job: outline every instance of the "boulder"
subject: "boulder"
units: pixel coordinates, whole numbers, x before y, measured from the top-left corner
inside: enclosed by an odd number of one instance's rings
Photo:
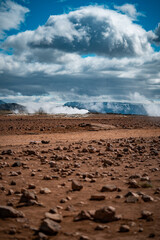
[[[0,218],[11,218],[24,217],[24,214],[22,212],[18,211],[12,207],[8,206],[0,206]]]
[[[115,215],[115,208],[111,206],[107,206],[109,207],[104,207],[99,209],[95,211],[94,218],[95,221],[106,222],[111,222],[117,220],[116,216]]]
[[[60,231],[61,227],[58,223],[50,219],[44,219],[41,224],[40,229],[39,227],[39,231],[44,233],[48,235],[55,235]]]
[[[84,187],[80,184],[75,180],[72,180],[72,190],[75,191],[79,191]]]

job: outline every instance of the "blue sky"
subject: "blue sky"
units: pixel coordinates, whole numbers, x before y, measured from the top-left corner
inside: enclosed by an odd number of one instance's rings
[[[147,99],[156,100],[160,100],[160,22],[159,15],[160,3],[156,0],[131,0],[127,1],[123,0],[103,1],[97,0],[32,0],[2,0],[0,6],[0,98],[7,101],[23,102],[28,101],[38,102],[47,101],[62,102],[75,100],[94,101],[116,100],[143,101]]]
[[[24,31],[28,29],[33,30],[39,26],[40,25],[44,25],[50,15],[56,15],[66,13],[70,11],[78,8],[82,6],[95,5],[104,5],[110,7],[108,8],[113,8],[115,4],[116,5],[122,5],[127,3],[135,5],[137,8],[137,10],[144,14],[144,17],[139,18],[140,22],[141,25],[147,30],[152,30],[157,27],[158,22],[160,21],[159,12],[160,6],[160,2],[157,0],[128,0],[130,1],[121,0],[109,1],[111,0],[106,1],[100,0],[76,0],[78,1],[72,0],[32,0],[24,1],[20,0],[18,1],[14,1],[20,4],[22,4],[27,7],[30,11],[27,15],[25,22],[21,27],[21,31]]]

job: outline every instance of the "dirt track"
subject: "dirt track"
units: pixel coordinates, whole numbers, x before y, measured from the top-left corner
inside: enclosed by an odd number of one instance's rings
[[[137,130],[131,129],[120,129],[118,130],[114,129],[116,130],[100,131],[95,131],[81,132],[61,133],[48,134],[28,135],[13,135],[1,136],[0,139],[0,146],[19,145],[29,144],[32,141],[40,141],[43,139],[49,141],[51,142],[49,143],[54,143],[57,141],[70,141],[68,142],[77,141],[89,141],[93,139],[97,140],[104,139],[111,139],[126,138],[130,137],[134,138],[141,137],[155,137],[160,136],[160,129],[135,129]]]

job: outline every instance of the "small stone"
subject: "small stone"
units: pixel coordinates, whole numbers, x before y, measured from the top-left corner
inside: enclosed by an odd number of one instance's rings
[[[9,189],[7,194],[8,196],[13,194],[15,192],[11,189]]]
[[[131,179],[141,178],[141,175],[139,174],[136,174],[132,175],[128,178]]]
[[[148,176],[144,176],[143,178],[142,176],[140,180],[143,181],[150,181],[150,178]]]
[[[140,188],[140,187],[136,180],[134,179],[130,179],[128,183],[129,184],[129,188]]]
[[[16,210],[12,207],[8,206],[0,206],[0,218],[11,218],[24,217],[24,214],[21,212]]]
[[[79,191],[84,187],[80,184],[75,180],[72,180],[72,190],[75,191]]]
[[[121,195],[115,195],[117,196],[114,198],[120,199],[124,197]]]
[[[23,164],[19,161],[17,161],[13,163],[12,166],[13,167],[19,167]]]
[[[1,153],[1,155],[13,155],[13,151],[10,149],[6,150],[3,150]]]
[[[133,192],[129,192],[124,196],[128,198],[124,201],[127,203],[136,203],[139,199],[139,195]]]
[[[134,196],[131,196],[127,197],[128,198],[124,201],[127,203],[136,203],[138,200],[138,198]]]
[[[53,214],[48,212],[45,213],[45,218],[48,218],[56,222],[60,222],[59,223],[61,222],[63,218],[61,217],[63,216],[57,213]]]
[[[55,235],[60,231],[61,227],[59,224],[54,221],[53,221],[49,219],[44,219],[42,222],[40,227],[39,230],[40,231],[48,235]]]
[[[117,187],[115,185],[109,184],[110,185],[106,185],[102,187],[101,192],[112,192],[117,190]]]
[[[11,235],[13,235],[17,233],[17,230],[15,228],[11,228],[8,233]]]
[[[48,211],[53,214],[59,213],[58,212],[57,208],[52,208]]]
[[[154,193],[155,194],[160,194],[160,187],[156,188],[156,189]]]
[[[39,232],[38,235],[38,240],[47,240],[48,238],[48,236],[41,232]]]
[[[142,195],[142,200],[145,202],[155,201],[154,200],[151,196],[147,195]]]
[[[89,237],[84,235],[81,235],[79,239],[80,240],[89,240]]]
[[[110,160],[105,160],[107,159],[103,160],[103,166],[105,167],[114,165],[112,164],[114,163]]]
[[[101,225],[100,224],[96,226],[95,229],[96,230],[101,230],[99,231],[103,230],[109,226]]]
[[[105,200],[105,196],[104,195],[100,195],[96,194],[97,195],[91,195],[90,200],[93,200],[98,201]]]
[[[75,211],[75,209],[73,205],[68,205],[65,209],[67,211],[71,211],[69,212]]]
[[[43,144],[49,144],[50,142],[51,141],[43,140],[40,142]]]
[[[51,190],[48,188],[41,188],[40,190],[40,194],[47,194],[51,193]]]
[[[16,185],[16,183],[13,179],[10,183],[10,185],[13,185],[11,186]]]
[[[152,215],[153,217],[153,213],[149,211],[145,210],[144,209],[141,213],[141,218],[143,219],[147,219],[145,220],[149,221],[153,220]]]
[[[121,225],[119,231],[120,232],[129,232],[130,231],[130,227],[127,225]]]
[[[148,237],[150,238],[154,238],[155,237],[155,233],[150,233]]]
[[[28,187],[28,189],[35,189],[37,187],[33,184],[29,184]]]
[[[37,155],[35,151],[33,150],[31,150],[27,149],[29,150],[24,151],[26,155],[29,155],[27,156],[32,155]]]
[[[10,171],[10,176],[16,176],[20,175],[16,172],[12,171],[11,173]]]
[[[138,232],[139,230],[139,232],[143,232],[144,229],[143,228],[139,228]]]
[[[74,219],[74,221],[88,220],[92,220],[92,218],[89,212],[85,210],[82,210]]]
[[[115,215],[115,208],[111,206],[107,207],[104,207],[95,211],[94,218],[95,221],[106,222],[111,222],[117,220],[117,219]]]
[[[32,201],[30,200],[34,200],[37,201],[38,199],[34,192],[29,192],[31,191],[24,190],[24,192],[23,192],[21,197],[19,203],[26,203]]]
[[[52,176],[47,175],[43,177],[43,180],[52,180]]]
[[[62,198],[60,201],[60,203],[66,203],[68,200],[66,198]]]

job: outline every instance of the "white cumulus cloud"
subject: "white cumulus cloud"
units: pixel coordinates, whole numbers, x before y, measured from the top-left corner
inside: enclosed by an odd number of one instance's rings
[[[4,36],[4,32],[13,29],[18,29],[21,23],[23,23],[25,19],[25,14],[29,12],[29,9],[13,1],[9,0],[4,1],[2,0],[0,4],[0,38],[3,38]]]
[[[4,45],[6,47],[14,47],[15,51],[19,49],[30,49],[31,52],[34,49],[42,49],[45,51],[46,49],[57,50],[70,53],[87,54],[93,53],[100,55],[111,57],[119,57],[117,58],[139,56],[146,53],[151,53],[152,49],[150,44],[148,41],[147,33],[141,26],[136,24],[127,16],[112,10],[97,6],[87,6],[89,7],[84,7],[66,14],[50,16],[46,24],[37,28],[35,31],[27,31],[14,36],[8,37]]]
[[[137,92],[150,98],[160,98],[160,75],[159,71],[160,61],[160,52],[155,52],[151,44],[156,36],[158,41],[159,26],[155,32],[151,31],[147,32],[142,26],[135,22],[135,18],[139,15],[134,5],[126,4],[114,10],[100,6],[87,6],[59,15],[53,15],[49,17],[46,23],[33,31],[29,30],[8,37],[1,45],[2,50],[0,54],[0,86],[3,92],[18,92],[22,93],[22,95],[35,95],[46,94],[50,92],[59,93],[63,99],[67,100],[88,96],[93,98],[100,96],[109,96],[121,99],[128,95],[128,92]],[[23,9],[23,21],[25,14],[28,10],[19,5],[18,6]],[[16,28],[22,21],[19,20],[14,26]],[[3,32],[7,27],[7,22],[4,24]],[[9,0],[4,3],[16,4]],[[11,53],[7,54],[10,49],[12,49]],[[74,94],[70,90],[74,89]]]
[[[116,6],[116,5],[114,6],[116,10],[117,9],[120,13],[121,12],[125,14],[127,14],[127,17],[128,15],[131,19],[136,20],[138,16],[145,16],[141,13],[137,12],[137,10],[135,6],[136,5],[131,4],[127,4],[129,3],[125,4],[121,6]]]

